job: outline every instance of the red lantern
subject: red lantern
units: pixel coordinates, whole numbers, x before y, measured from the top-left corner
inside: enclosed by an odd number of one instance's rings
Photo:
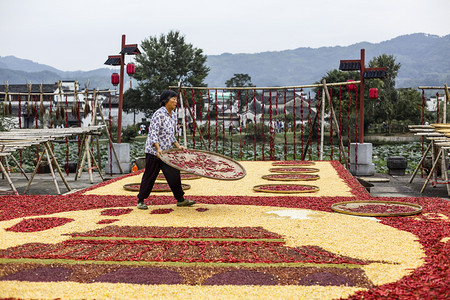
[[[378,89],[376,88],[370,88],[369,91],[369,98],[372,99],[377,99],[378,97]]]
[[[135,65],[132,63],[128,63],[126,68],[127,72],[127,73],[131,78],[135,73]]]
[[[117,73],[113,73],[111,76],[111,83],[115,86],[117,86],[119,83],[119,74]]]
[[[348,91],[353,90],[355,90],[355,86],[356,88],[355,84],[347,84],[347,85],[346,87]],[[348,80],[346,81],[348,82],[354,82],[354,80],[350,80],[352,79]]]

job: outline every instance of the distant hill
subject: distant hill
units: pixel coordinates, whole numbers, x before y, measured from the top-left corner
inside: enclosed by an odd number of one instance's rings
[[[211,55],[207,57],[207,64],[211,70],[206,80],[209,87],[225,87],[225,81],[231,78],[235,73],[245,73],[250,75],[255,86],[281,86],[310,84],[320,80],[329,70],[338,69],[340,59],[360,59],[360,49],[364,48],[366,56],[366,66],[372,58],[383,54],[394,55],[396,62],[402,63],[396,83],[398,87],[416,87],[420,85],[437,85],[450,84],[450,35],[442,37],[420,33],[405,35],[386,41],[378,43],[363,42],[344,47],[300,48],[274,52],[265,52],[250,54],[234,54],[226,53],[219,55]],[[33,84],[44,83],[53,83],[59,80],[78,80],[83,88],[88,79],[90,88],[98,87],[102,89],[111,87],[110,80],[111,70],[103,68],[85,72],[81,71],[69,72],[59,70],[47,65],[37,63],[30,60],[17,58],[13,56],[0,57],[0,84],[7,80],[10,84],[23,84],[30,80]]]
[[[12,56],[8,56],[4,57],[0,57],[0,84],[4,84],[5,80],[10,84],[24,84],[31,81],[34,84],[46,83],[47,84],[54,83],[60,80],[78,80],[82,88],[89,80],[89,88],[111,88],[110,79],[112,71],[107,68],[102,68],[89,71],[62,71],[47,65],[37,63],[27,59],[23,59]]]
[[[394,55],[396,61],[402,64],[396,82],[398,87],[416,87],[420,85],[440,85],[450,82],[450,35],[441,37],[419,33],[416,34],[406,35],[376,44],[364,42],[344,47],[299,48],[294,50],[287,50],[275,52],[265,52],[253,54],[232,54],[226,53],[214,56],[208,56],[207,63],[211,70],[206,80],[209,86],[224,86],[226,80],[230,79],[235,73],[245,73],[250,75],[255,86],[270,86],[310,84],[320,80],[328,71],[339,68],[339,61],[345,59],[360,59],[360,49],[365,49],[366,66],[372,58],[383,54]]]

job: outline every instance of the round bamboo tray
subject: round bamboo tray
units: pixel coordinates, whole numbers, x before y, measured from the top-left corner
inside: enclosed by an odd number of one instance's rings
[[[253,187],[253,190],[257,192],[276,193],[292,194],[295,193],[311,193],[319,191],[319,187],[310,185],[290,184],[261,184],[263,185],[258,185]]]
[[[403,202],[385,201],[348,201],[336,203],[331,206],[331,209],[336,212],[345,214],[361,216],[385,217],[400,216],[406,216],[418,214],[422,211],[422,207],[417,204]]]
[[[276,161],[271,164],[274,166],[310,166],[315,165],[315,163],[311,161]]]
[[[181,180],[192,180],[199,179],[202,177],[194,174],[182,172],[183,173],[180,173]],[[166,180],[164,174],[160,173],[161,174],[158,174],[156,181],[162,181],[166,182]]]
[[[269,170],[270,172],[279,173],[310,173],[319,172],[319,169],[315,168],[309,168],[295,167],[291,167],[289,168],[270,168]]]
[[[171,190],[168,184],[166,183],[155,183],[153,187],[152,192],[170,192]],[[126,190],[131,191],[139,191],[140,187],[140,183],[128,183],[130,184],[126,184],[122,187]],[[189,189],[192,187],[190,185],[186,184],[182,184],[182,189],[185,190]]]
[[[160,159],[169,165],[177,169],[203,177],[221,180],[238,180],[243,178],[247,174],[244,168],[241,164],[229,157],[215,153],[207,151],[195,149],[191,149],[183,150],[174,148],[163,151]]]
[[[314,181],[320,179],[320,176],[316,174],[293,173],[289,173],[285,174],[281,173],[279,174],[274,174],[264,175],[263,174],[262,179],[273,181]]]

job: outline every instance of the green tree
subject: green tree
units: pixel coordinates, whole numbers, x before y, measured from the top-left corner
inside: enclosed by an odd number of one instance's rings
[[[251,78],[248,74],[238,73],[231,78],[225,82],[226,87],[253,87],[256,86],[252,84]],[[240,110],[246,105],[247,101],[251,101],[251,99],[253,99],[255,94],[253,90],[234,90],[233,93],[233,102],[235,102],[238,98],[240,105],[239,110]],[[230,105],[231,107],[231,102]]]
[[[227,88],[228,87],[252,87],[254,86],[251,81],[251,77],[247,74],[237,73],[239,74],[234,74],[234,76],[225,82]]]
[[[350,114],[354,116],[356,112],[355,100],[356,100],[355,90],[347,90],[346,86],[329,86],[329,92],[332,99],[333,108],[337,117],[339,113],[339,107],[341,107],[341,134],[348,134],[348,110],[349,102],[351,102],[351,110]],[[318,82],[315,84],[322,84],[323,79],[325,79],[326,83],[330,83],[345,82],[349,80],[359,81],[360,77],[359,72],[354,71],[346,72],[335,69],[330,71]],[[321,100],[323,96],[323,91],[322,87],[313,89],[316,95],[316,99],[320,97]],[[329,102],[325,100],[325,108],[328,113],[329,111]],[[353,121],[354,123],[354,119],[352,116]]]
[[[179,81],[184,86],[205,86],[204,81],[209,72],[209,68],[205,66],[206,58],[201,49],[195,48],[192,44],[186,43],[185,38],[177,31],[171,31],[166,35],[162,34],[158,37],[152,36],[144,40],[141,44],[143,51],[142,55],[136,56],[136,72],[135,77],[139,82],[139,90],[141,91],[143,100],[151,110],[159,107],[158,95],[170,86],[177,86]]]
[[[422,116],[422,97],[419,91],[415,89],[411,88],[403,88],[398,90],[398,99],[394,107],[395,113],[396,111],[395,118],[396,120],[403,121],[413,124],[421,124]]]
[[[379,92],[378,100],[368,100],[366,107],[372,108],[374,120],[380,122],[386,121],[389,133],[391,133],[391,129],[392,121],[396,118],[398,103],[398,93],[395,87],[395,78],[397,77],[401,64],[395,62],[395,59],[393,55],[382,54],[382,55],[373,58],[368,64],[370,68],[377,68],[382,67],[386,68],[386,77],[382,79],[376,79],[366,80],[365,92],[366,91],[365,99],[369,99],[368,92],[370,88],[378,88]],[[365,111],[365,119],[367,115],[370,121],[370,114],[368,114],[368,110]]]
[[[140,90],[130,88],[124,93],[123,98],[123,110],[128,113],[133,113],[134,118],[133,120],[133,124],[136,124],[135,118],[137,113],[141,111],[143,112],[150,113],[150,109],[142,99]]]

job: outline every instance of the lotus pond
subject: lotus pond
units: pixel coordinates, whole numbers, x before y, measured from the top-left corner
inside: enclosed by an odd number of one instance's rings
[[[387,163],[387,159],[392,156],[403,156],[407,159],[408,165],[405,173],[412,173],[422,157],[423,145],[419,142],[410,142],[412,143],[377,145],[373,145],[373,161],[376,173],[388,173]],[[231,157],[236,160],[256,160],[263,160],[262,143],[256,144],[256,148],[253,143],[247,145],[236,142],[232,143],[228,141],[220,141],[207,145],[209,151],[216,152]],[[66,166],[67,162],[77,162],[79,145],[75,141],[68,144],[62,143],[53,143],[54,152],[60,166]],[[286,160],[301,159],[303,152],[301,146],[297,144],[294,151],[294,145],[289,144],[287,145],[277,143],[273,147],[272,157],[277,160]],[[31,147],[20,152],[16,151],[14,155],[21,163],[26,172],[32,172],[34,168],[33,160],[35,159],[38,151],[42,151],[42,148]],[[145,139],[138,139],[130,143],[130,155],[131,161],[135,161],[137,158],[145,156],[144,150],[145,144]],[[339,151],[337,146],[332,147],[325,145],[324,147],[323,160],[340,160],[339,155]],[[108,160],[108,143],[104,140],[100,140],[98,148],[100,153],[102,168]],[[306,160],[319,160],[319,151],[317,144],[313,144],[307,151]],[[267,143],[264,148],[264,159],[269,160],[271,156],[269,146]],[[93,149],[95,157],[98,157],[97,145],[94,142]],[[188,141],[188,148],[193,148],[192,141]],[[200,144],[197,141],[195,148],[200,148]],[[12,171],[18,171],[13,166]]]

